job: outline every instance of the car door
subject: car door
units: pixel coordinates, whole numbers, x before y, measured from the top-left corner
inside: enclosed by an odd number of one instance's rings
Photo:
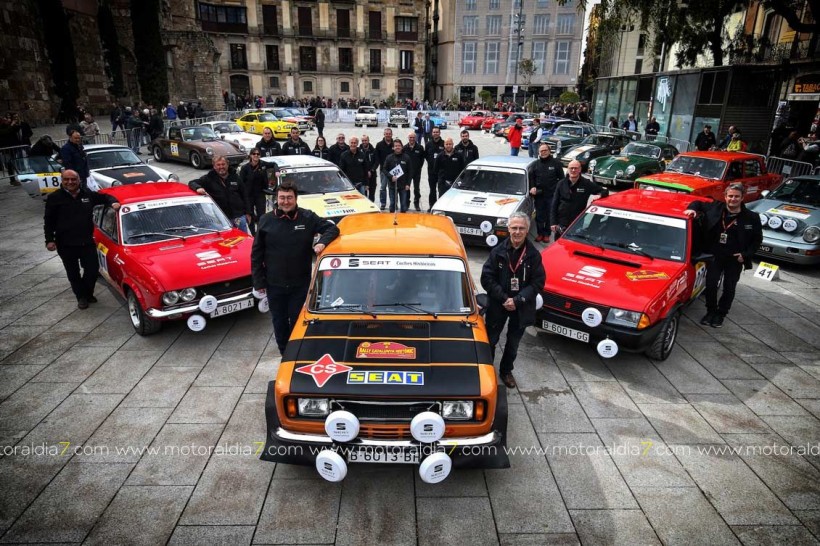
[[[98,205],[94,210],[93,217],[96,225],[97,255],[101,274],[121,292],[124,265],[123,252],[119,237],[119,214],[109,205]]]
[[[171,127],[168,131],[168,137],[167,141],[163,142],[163,147],[166,154],[177,160],[181,158],[180,146],[182,139],[181,129],[178,127]]]

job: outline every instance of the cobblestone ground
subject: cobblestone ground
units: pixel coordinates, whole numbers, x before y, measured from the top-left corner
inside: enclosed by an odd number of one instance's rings
[[[264,436],[264,392],[279,363],[268,317],[251,311],[214,320],[199,335],[173,323],[147,339],[134,334],[122,300],[101,284],[96,292],[100,303],[78,311],[58,258],[43,248],[42,205],[5,181],[0,184],[0,487],[0,540],[5,543],[178,544],[353,544],[657,544],[816,544],[820,531],[820,271],[786,265],[779,280],[768,283],[743,275],[734,309],[720,331],[697,324],[704,305],[698,301],[686,311],[673,355],[662,364],[629,353],[604,361],[589,346],[530,330],[522,342],[516,369],[519,388],[510,392],[511,470],[455,471],[442,485],[425,485],[412,467],[354,466],[342,484],[325,483],[313,469],[260,462],[255,453]],[[474,135],[483,154],[505,151],[503,144],[485,135]],[[477,275],[488,251],[477,247],[469,250],[473,276]],[[195,173],[186,167],[177,169],[187,182]],[[380,138],[381,128],[366,132]]]

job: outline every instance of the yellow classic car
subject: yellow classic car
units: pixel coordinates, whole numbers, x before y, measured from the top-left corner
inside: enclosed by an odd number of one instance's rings
[[[296,124],[282,120],[275,115],[269,112],[256,112],[252,113],[248,113],[235,120],[237,124],[241,127],[243,131],[250,133],[262,135],[265,128],[269,128],[273,133],[274,138],[285,139],[289,136],[291,128],[296,127]]]

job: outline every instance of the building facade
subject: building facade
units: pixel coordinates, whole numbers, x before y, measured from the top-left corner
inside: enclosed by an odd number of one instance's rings
[[[584,29],[584,12],[579,10],[577,3],[571,1],[562,6],[553,0],[440,0],[434,40],[437,45],[436,60],[429,96],[434,99],[465,101],[479,101],[479,92],[489,90],[494,100],[511,100],[515,94],[518,102],[533,94],[542,99],[555,98],[566,90],[575,91],[578,84],[582,37]],[[534,71],[530,76],[521,72],[519,61],[531,59]]]
[[[316,97],[384,99],[392,94],[398,99],[422,97],[424,88],[426,25],[426,3],[422,0],[257,0],[234,1],[210,0],[195,2],[197,19],[202,29],[212,39],[219,54],[220,79],[222,88],[240,96],[284,96],[300,98]]]

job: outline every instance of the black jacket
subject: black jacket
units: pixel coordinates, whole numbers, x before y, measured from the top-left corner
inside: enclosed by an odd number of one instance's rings
[[[383,138],[375,146],[376,156],[379,167],[382,167],[387,157],[393,154],[393,149],[392,140],[388,145]]]
[[[314,240],[315,233],[321,235],[318,242],[327,245],[339,235],[338,227],[328,220],[321,218],[310,210],[297,207],[293,218],[284,215],[279,209],[266,213],[260,218],[251,253],[251,263],[254,289],[264,289],[268,286],[287,287],[305,286],[310,282]]]
[[[564,172],[562,162],[551,156],[546,159],[538,158],[535,162],[531,175],[529,186],[531,188],[535,187],[537,192],[535,197],[538,199],[543,198],[552,199],[559,181],[564,178]]]
[[[76,145],[69,141],[64,144],[60,151],[60,156],[63,162],[65,169],[75,170],[83,181],[89,177],[90,173],[85,151],[81,145]]]
[[[316,147],[312,150],[312,155],[318,158],[327,160],[332,161],[331,154],[331,149],[326,146],[324,148],[320,148]]]
[[[450,187],[465,167],[465,163],[462,155],[454,151],[450,156],[445,153],[441,153],[436,160],[435,171],[437,175],[437,180],[438,184],[443,184]]]
[[[323,128],[325,124],[325,115],[323,110],[322,109],[318,109],[315,114],[314,119],[315,124],[317,128]]]
[[[364,145],[360,145],[359,148],[365,155],[367,159],[370,172],[370,180],[374,179],[376,175],[376,171],[378,167],[378,156],[374,146],[371,144],[366,147]]]
[[[263,138],[254,146],[260,150],[261,157],[270,157],[282,155],[282,148],[280,144],[273,138],[267,143]]]
[[[418,177],[421,173],[421,170],[425,160],[425,149],[417,142],[412,147],[408,144],[405,145],[403,150],[411,159],[414,170],[414,175]]]
[[[247,213],[245,202],[245,197],[241,180],[234,170],[229,171],[224,183],[215,170],[211,169],[209,172],[199,179],[189,182],[188,187],[194,191],[203,188],[225,214],[228,218],[232,220],[241,216]]]
[[[439,138],[438,142],[431,138],[425,148],[425,156],[428,166],[428,177],[437,180],[436,166],[435,161],[440,154],[444,153],[444,139]]]
[[[368,182],[368,178],[367,174],[370,169],[370,166],[366,154],[358,147],[355,154],[349,149],[342,153],[339,163],[339,168],[351,181],[354,185],[363,184]]]
[[[711,202],[699,201],[694,201],[687,208],[697,212],[695,234],[701,250],[707,250],[715,247],[715,240],[707,240],[712,236],[720,231],[716,226],[722,219],[726,206],[724,202],[716,201]],[[740,250],[744,260],[744,269],[753,269],[752,260],[762,241],[762,228],[758,214],[751,211],[742,204],[738,217],[737,232],[740,246]]]
[[[586,207],[591,195],[604,195],[608,194],[602,187],[583,176],[573,186],[567,176],[557,183],[551,206],[550,225],[569,226]]]
[[[697,150],[702,151],[708,151],[712,147],[717,145],[715,135],[711,131],[708,135],[702,131],[696,138],[695,143]]]
[[[339,166],[339,161],[342,153],[348,150],[349,146],[346,144],[339,145],[338,143],[334,143],[333,145],[329,147],[329,160],[335,164],[335,165]]]
[[[472,141],[468,139],[468,143],[459,142],[455,147],[455,152],[462,156],[464,160],[465,167],[475,160],[479,158],[479,151],[476,145]]]
[[[72,197],[68,191],[61,188],[48,195],[45,206],[44,221],[45,243],[56,242],[58,248],[94,245],[93,236],[94,223],[92,217],[92,213],[94,206],[102,204],[111,204],[117,201],[113,197],[81,188],[77,197]]]
[[[495,306],[504,312],[503,303],[512,296],[516,304],[516,310],[521,326],[528,326],[534,324],[536,311],[536,297],[544,287],[546,275],[542,262],[540,253],[527,238],[524,243],[525,251],[523,259],[515,274],[519,281],[520,290],[516,292],[511,291],[511,279],[513,275],[510,262],[510,255],[512,248],[510,239],[506,238],[499,244],[492,249],[488,258],[483,267],[480,280],[482,287],[486,290],[490,300],[490,306]],[[516,257],[521,256],[516,253]]]
[[[239,176],[245,202],[245,210],[249,213],[254,212],[254,205],[257,200],[265,197],[264,190],[268,187],[267,170],[263,163],[259,163],[257,169],[253,168],[249,161],[239,170]]]
[[[290,137],[282,146],[282,155],[310,155],[311,151],[308,145],[301,138],[295,143]]]
[[[389,177],[392,176],[388,173],[400,164],[403,173],[396,181],[397,187],[402,187],[411,183],[413,176],[413,168],[412,161],[406,153],[402,153],[398,155],[392,152],[385,160],[382,167],[384,173]]]

